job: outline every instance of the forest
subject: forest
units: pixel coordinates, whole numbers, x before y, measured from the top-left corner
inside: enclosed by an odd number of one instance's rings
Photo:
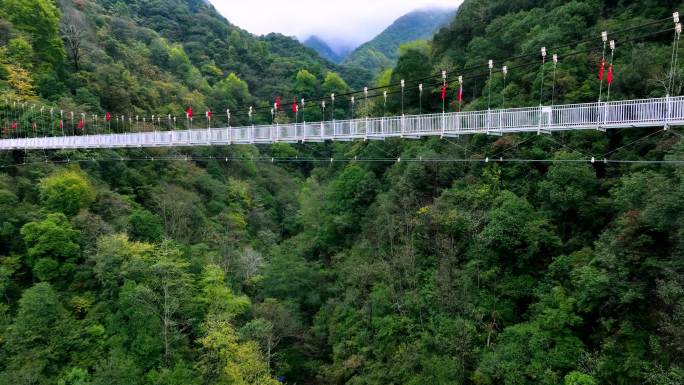
[[[471,385],[673,385],[684,383],[684,169],[680,164],[567,162],[592,156],[629,161],[684,160],[684,130],[656,128],[468,137],[158,149],[30,151],[0,152],[0,385],[70,385],[267,385],[271,384],[352,385],[466,384]],[[617,42],[612,99],[682,95],[682,59],[674,70],[674,87],[666,87],[673,51],[672,12],[684,6],[672,0],[465,0],[453,20],[430,41],[403,45],[396,67],[379,74],[335,66],[291,38],[280,35],[254,36],[229,23],[203,0],[0,0],[0,124],[5,138],[13,118],[26,112],[13,102],[43,105],[71,112],[182,115],[189,105],[197,111],[269,107],[278,95],[286,101],[428,77],[445,69],[466,75],[462,106],[451,82],[445,107],[450,111],[595,101],[599,93],[600,33],[606,29]],[[406,93],[403,107],[397,95],[371,100],[366,111],[374,115],[441,111],[441,79],[419,100],[418,92]],[[513,68],[507,78],[482,76],[489,58]],[[534,55],[542,45],[560,56],[558,68]],[[464,159],[459,162],[364,161],[364,159]],[[483,157],[544,160],[536,162],[482,162]],[[327,117],[314,106],[305,112],[312,121]],[[351,107],[341,102],[332,113],[348,117]],[[301,157],[301,162],[271,162],[280,157]],[[357,156],[357,162],[318,161]],[[236,114],[234,124],[247,123],[247,114]],[[268,122],[272,116],[262,112],[254,120]],[[285,110],[276,119],[293,119]]]

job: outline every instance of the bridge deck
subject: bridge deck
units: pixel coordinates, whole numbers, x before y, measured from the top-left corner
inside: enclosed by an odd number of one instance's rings
[[[229,128],[219,128],[92,135],[6,139],[0,140],[0,150],[24,149],[109,148],[191,146],[288,142],[319,142],[327,140],[344,141],[398,137],[407,138],[418,138],[426,136],[452,136],[478,134],[495,134],[529,132],[546,133],[555,131],[670,126],[684,125],[684,97],[661,98],[593,103],[449,113],[330,121],[313,123],[283,124]]]

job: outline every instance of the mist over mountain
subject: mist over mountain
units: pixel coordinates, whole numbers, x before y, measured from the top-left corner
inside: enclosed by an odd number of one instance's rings
[[[446,25],[456,14],[456,9],[442,8],[426,8],[411,12],[399,18],[379,34],[371,40],[358,46],[351,45],[343,40],[343,36],[336,38],[323,38],[316,35],[311,36],[302,42],[306,46],[316,51],[320,56],[333,62],[348,67],[363,68],[375,74],[394,65],[399,56],[399,48],[402,44],[421,39],[429,39],[436,33],[438,29]]]
[[[337,64],[338,64],[356,47],[350,47],[347,45],[335,45],[334,48],[320,37],[313,35],[306,39],[303,44],[308,47],[315,50],[320,56]]]

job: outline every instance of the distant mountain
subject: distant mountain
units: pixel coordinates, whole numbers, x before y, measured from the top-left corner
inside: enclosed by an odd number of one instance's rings
[[[455,15],[457,11],[453,9],[434,8],[414,11],[399,18],[390,26],[372,40],[362,45],[356,49],[341,62],[344,66],[359,67],[369,70],[376,74],[385,69],[393,67],[399,56],[398,50],[402,44],[416,40],[431,38],[437,30],[446,25]]]
[[[334,63],[339,64],[349,52],[346,52],[341,55],[335,52],[327,43],[317,36],[313,35],[303,42],[304,45],[316,51],[320,56],[333,62]]]

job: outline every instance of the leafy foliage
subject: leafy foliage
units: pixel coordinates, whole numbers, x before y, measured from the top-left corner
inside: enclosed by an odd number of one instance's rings
[[[49,210],[63,213],[70,216],[77,214],[79,210],[86,208],[95,200],[95,191],[84,175],[77,170],[62,170],[40,181],[40,194],[44,205]]]

